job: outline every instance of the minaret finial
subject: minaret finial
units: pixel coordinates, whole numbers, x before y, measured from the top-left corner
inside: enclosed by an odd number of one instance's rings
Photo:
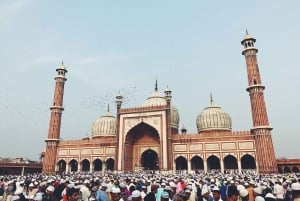
[[[210,93],[210,101],[212,104],[213,100],[212,93]]]
[[[156,91],[158,91],[158,88],[157,79],[156,77],[155,90]]]

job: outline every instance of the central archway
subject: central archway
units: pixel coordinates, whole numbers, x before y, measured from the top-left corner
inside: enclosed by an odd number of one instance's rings
[[[144,170],[157,170],[158,168],[158,156],[156,152],[150,149],[149,149],[145,151],[144,151],[141,156],[141,165]]]
[[[160,150],[159,152],[160,140],[159,135],[156,129],[149,125],[143,122],[141,122],[141,123],[132,128],[127,134],[125,138],[124,149],[124,170],[127,171],[131,171],[138,167],[142,167],[142,163],[141,156],[146,147],[148,147],[147,151],[151,148],[152,151],[154,146],[157,149],[153,149],[155,150],[157,155],[158,168],[158,170],[161,162]]]

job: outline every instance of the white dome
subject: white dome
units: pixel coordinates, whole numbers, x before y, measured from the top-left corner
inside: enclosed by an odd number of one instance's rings
[[[101,116],[93,125],[92,130],[92,137],[107,135],[115,135],[116,133],[116,119],[113,115],[112,116],[108,110],[105,115]]]
[[[140,106],[143,107],[159,106],[163,106],[167,105],[167,103],[165,97],[162,97],[158,91],[157,92],[157,87],[150,97],[148,97],[146,101]],[[178,130],[179,124],[179,119],[180,121],[179,113],[176,107],[172,105],[171,106],[171,127],[173,128],[177,128]]]
[[[161,96],[159,92],[156,89],[148,99],[147,97],[147,100],[140,106],[145,107],[158,106],[162,106],[167,105],[165,98]]]
[[[211,99],[210,105],[203,110],[198,116],[196,121],[197,127],[199,133],[203,131],[212,130],[218,130],[231,131],[232,127],[232,124],[230,116],[219,107],[214,105],[213,101]]]

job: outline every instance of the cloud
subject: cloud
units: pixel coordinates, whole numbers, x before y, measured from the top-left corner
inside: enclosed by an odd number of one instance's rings
[[[30,0],[11,0],[9,1],[2,1],[0,4],[0,24],[3,29],[4,24],[5,25],[8,25],[13,23],[17,18],[14,17],[19,14],[20,10],[24,9],[26,6],[30,5],[32,1]]]
[[[85,65],[87,67],[88,67],[87,65],[97,65],[97,66],[101,65],[101,66],[105,65],[109,65],[115,63],[116,63],[130,59],[130,57],[125,55],[115,54],[105,54],[107,55],[88,56],[84,57],[76,62],[77,63],[81,66],[81,65]]]

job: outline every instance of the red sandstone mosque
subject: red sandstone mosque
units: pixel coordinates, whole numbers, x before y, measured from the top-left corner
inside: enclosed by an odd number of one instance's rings
[[[249,131],[232,131],[231,117],[212,101],[212,97],[209,104],[198,116],[196,121],[198,133],[188,133],[184,128],[179,131],[179,114],[172,102],[170,89],[165,89],[164,96],[160,94],[156,86],[151,96],[142,104],[133,108],[122,108],[122,94],[116,96],[117,113],[115,118],[109,111],[93,123],[91,138],[87,137],[79,140],[60,140],[61,115],[64,109],[63,105],[64,87],[67,71],[63,64],[57,69],[56,82],[53,103],[50,108],[51,112],[50,124],[43,161],[43,173],[83,171],[87,172],[98,171],[124,171],[147,170],[174,171],[178,170],[195,171],[205,171],[218,170],[223,172],[233,170],[240,172],[251,169],[263,174],[280,172],[287,166],[291,171],[298,172],[300,161],[276,159],[273,146],[271,133],[272,129],[269,123],[264,96],[264,86],[261,80],[257,59],[257,50],[255,46],[256,39],[247,33],[241,42],[243,49],[242,53],[245,57],[248,80],[247,90],[250,98],[253,126]]]

